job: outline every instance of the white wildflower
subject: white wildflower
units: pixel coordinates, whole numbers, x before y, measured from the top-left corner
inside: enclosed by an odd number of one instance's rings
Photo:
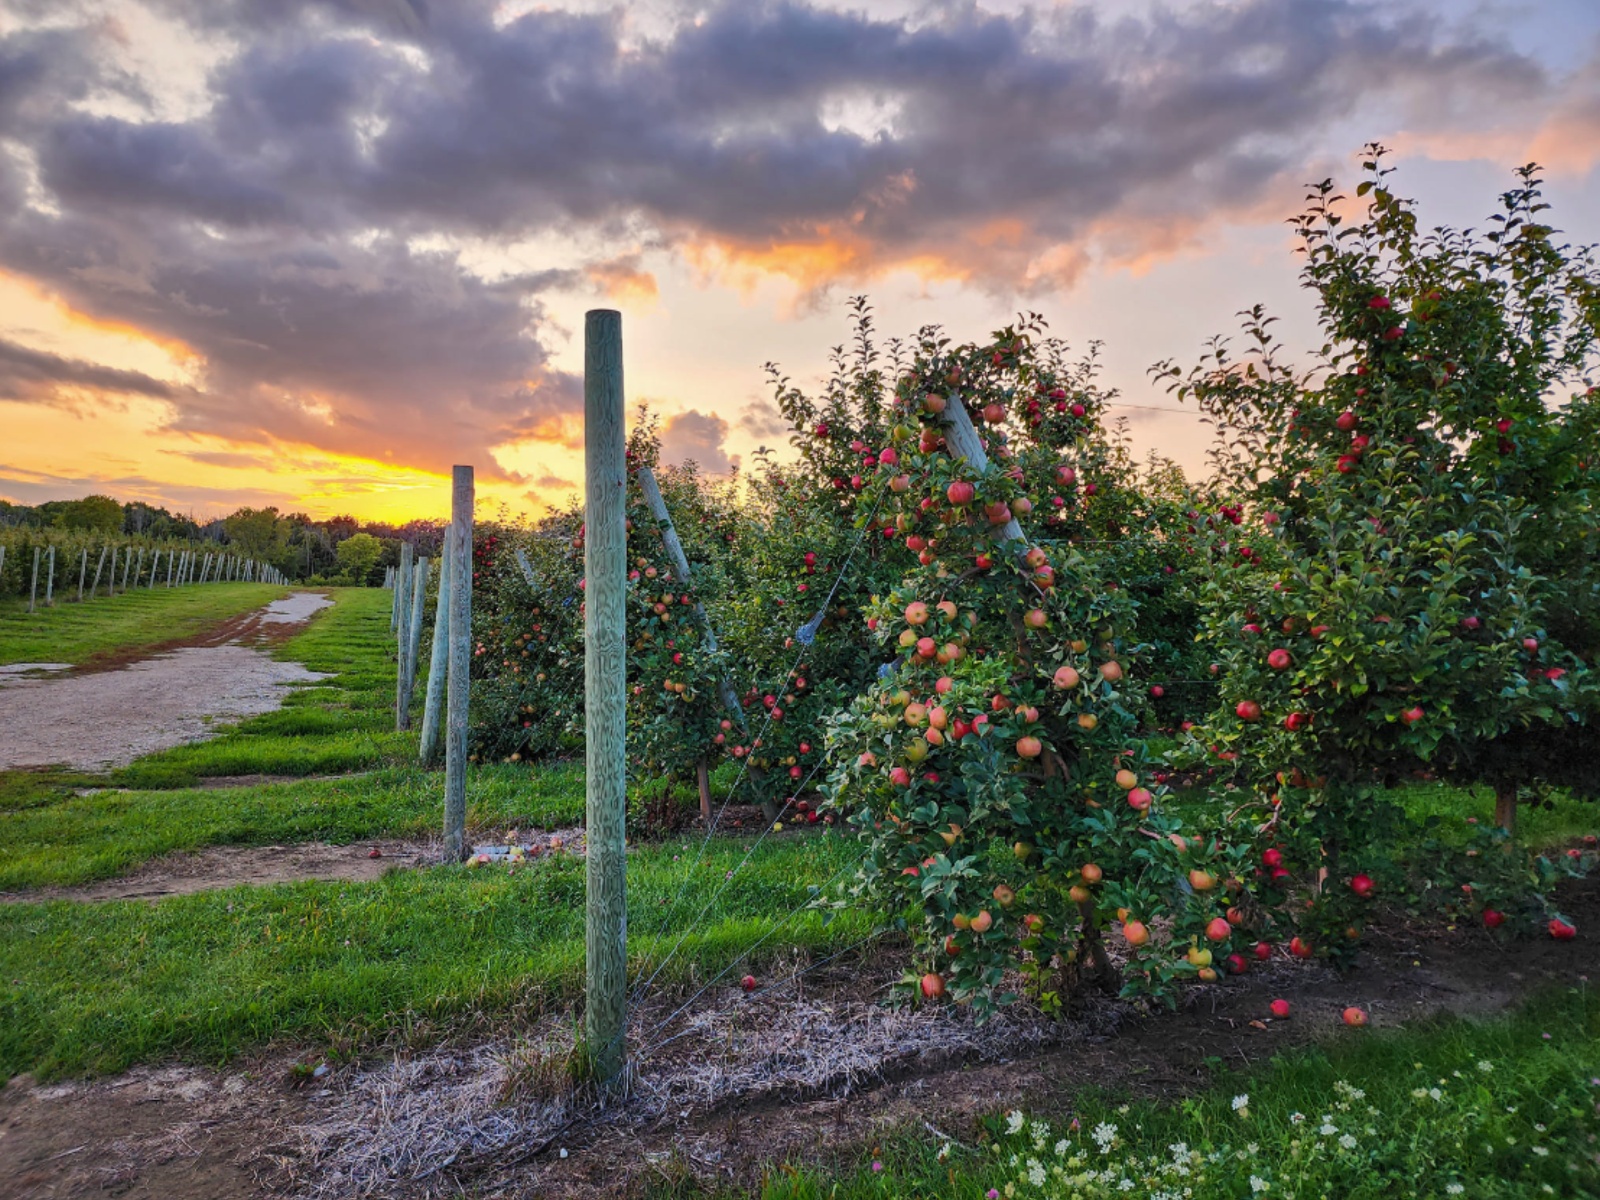
[[[1048,1177],[1044,1167],[1037,1160],[1028,1159],[1027,1173],[1030,1184],[1037,1189],[1043,1187]]]
[[[1103,1153],[1108,1153],[1115,1142],[1117,1137],[1118,1129],[1116,1125],[1101,1121],[1094,1129],[1091,1136]]]
[[[1445,1189],[1446,1193],[1450,1195],[1460,1195],[1465,1193],[1465,1186],[1458,1182],[1450,1182]]]
[[[1253,1195],[1265,1192],[1269,1189],[1270,1185],[1267,1181],[1255,1175],[1250,1175],[1249,1183]]]
[[[1338,1132],[1337,1128],[1330,1122],[1325,1121],[1321,1126],[1318,1133],[1323,1136],[1332,1136]]]
[[[1347,1133],[1340,1136],[1338,1140],[1341,1147],[1347,1150],[1354,1150],[1357,1144],[1357,1139],[1352,1135]]]
[[[1537,1156],[1543,1157],[1548,1156],[1549,1152],[1548,1148],[1544,1146],[1535,1146],[1531,1148],[1533,1153]]]
[[[1057,1157],[1064,1157],[1069,1149],[1069,1142],[1064,1138],[1057,1141],[1054,1147],[1054,1152]]]
[[[1007,1133],[1013,1135],[1020,1132],[1025,1122],[1025,1118],[1021,1112],[1014,1110],[1008,1114],[1007,1121]]]
[[[1494,1071],[1494,1065],[1487,1060],[1479,1060],[1476,1065],[1478,1070],[1485,1073],[1490,1073]],[[1461,1185],[1451,1185],[1457,1187],[1461,1187]]]
[[[1249,1098],[1247,1094],[1235,1096],[1232,1100],[1232,1109],[1237,1112],[1243,1112],[1247,1109]]]
[[[1304,1114],[1297,1111],[1291,1114],[1289,1119],[1291,1123],[1297,1125],[1304,1122],[1306,1118]]]

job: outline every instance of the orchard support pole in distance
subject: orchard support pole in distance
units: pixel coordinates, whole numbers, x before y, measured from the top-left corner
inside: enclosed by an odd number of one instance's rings
[[[42,548],[35,545],[33,560],[29,605],[27,610],[30,614],[36,611],[38,577],[42,553]]]
[[[419,749],[419,763],[425,767],[432,766],[437,760],[440,745],[441,715],[447,670],[449,631],[449,591],[453,560],[453,530],[447,527],[442,552],[435,620],[422,728]]]
[[[77,600],[81,603],[84,597],[84,586],[86,578],[87,556],[87,550],[86,548],[81,551],[80,576],[77,592]]]
[[[661,529],[664,545],[678,577],[687,585],[692,585],[692,574],[680,539],[673,524],[653,472],[649,467],[640,467],[636,473],[645,500]],[[718,692],[723,706],[731,712],[735,721],[742,731],[748,732],[744,712],[731,679],[725,674],[718,680]],[[711,819],[709,784],[709,773],[703,762],[696,766],[702,814],[708,825]],[[707,649],[714,655],[718,649],[716,635],[702,604],[697,599],[692,612],[705,634]],[[777,820],[778,808],[772,801],[763,799],[763,813],[769,822]]]
[[[147,585],[147,590],[154,590],[157,580],[159,563],[161,551],[159,549],[153,552],[151,573]]]
[[[590,310],[585,317],[585,509],[586,881],[587,885],[585,1034],[592,1076],[604,1086],[617,1080],[624,1067],[626,1020],[626,898],[625,875],[626,749],[625,633],[626,607],[626,477],[621,314],[613,310]]]
[[[472,466],[454,466],[453,473],[451,539],[452,550],[451,565],[446,729],[445,852],[447,861],[460,861],[466,853],[464,832],[466,803],[465,791],[468,739],[469,681],[471,654],[472,528],[474,511],[474,475]]]
[[[405,622],[405,636],[402,647],[396,706],[397,730],[409,730],[411,726],[410,706],[414,690],[427,587],[430,573],[430,561],[426,556],[417,560],[413,573],[412,596]]]
[[[393,631],[399,644],[403,646],[407,630],[407,619],[409,615],[411,584],[414,561],[414,549],[410,542],[404,542],[401,547],[400,558],[395,595]]]
[[[47,582],[45,603],[47,608],[53,606],[53,586],[56,549],[53,545],[48,548]]]
[[[101,553],[97,561],[97,565],[96,572],[91,585],[89,593],[90,599],[94,598],[98,588],[98,584],[106,559],[108,548],[103,546]]]

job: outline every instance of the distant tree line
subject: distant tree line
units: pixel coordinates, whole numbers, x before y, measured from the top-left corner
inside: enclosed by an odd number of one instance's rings
[[[442,542],[444,522],[415,521],[402,525],[365,521],[346,514],[318,520],[304,513],[283,514],[277,507],[241,507],[228,516],[203,520],[139,501],[123,503],[110,496],[96,494],[73,500],[48,501],[31,507],[0,500],[0,529],[72,531],[100,535],[213,542],[232,551],[269,563],[291,579],[302,582],[380,584],[386,567],[399,563],[401,543],[410,542],[418,554],[437,558]]]

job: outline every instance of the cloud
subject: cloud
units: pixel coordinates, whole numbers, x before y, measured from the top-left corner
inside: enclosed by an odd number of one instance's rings
[[[198,104],[158,104],[162,80],[136,68],[109,0],[27,1],[0,48],[0,270],[25,276],[97,320],[129,326],[192,351],[196,387],[167,391],[173,431],[268,447],[288,444],[432,471],[465,461],[494,476],[493,446],[581,440],[581,381],[551,364],[550,297],[576,291],[644,301],[657,293],[639,250],[676,255],[726,279],[784,275],[816,293],[901,270],[1010,296],[1069,287],[1097,262],[1137,269],[1203,242],[1215,224],[1297,204],[1307,165],[1329,131],[1366,121],[1441,138],[1473,130],[1489,114],[1560,106],[1550,137],[1595,129],[1591,84],[1553,77],[1490,30],[1442,22],[1416,7],[1351,0],[1259,0],[1153,9],[1143,18],[1105,18],[1086,5],[997,14],[963,2],[930,6],[908,19],[769,0],[724,0],[645,38],[624,7],[590,14],[542,7],[508,18],[489,0],[145,0],[176,42],[205,43],[210,61]],[[125,371],[92,382],[93,363],[3,361],[0,379],[38,400],[63,387],[137,390],[158,385]],[[727,471],[723,418],[688,412],[669,424],[674,452]],[[576,260],[501,276],[482,267],[483,256],[518,243],[569,245]],[[771,412],[752,406],[737,418],[741,430],[779,432]]]
[[[64,389],[81,389],[118,394],[134,394],[171,400],[182,394],[182,389],[138,371],[111,368],[34,349],[0,338],[0,400],[47,402],[54,400]]]
[[[716,414],[706,414],[693,409],[668,416],[660,428],[661,460],[665,465],[680,465],[693,462],[703,471],[711,474],[726,475],[737,465],[738,459],[727,454],[725,443],[729,430],[728,422]]]

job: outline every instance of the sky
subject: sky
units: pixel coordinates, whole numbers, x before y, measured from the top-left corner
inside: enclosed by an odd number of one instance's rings
[[[626,394],[662,414],[665,457],[724,473],[761,446],[787,447],[763,366],[772,361],[803,388],[821,384],[831,348],[849,339],[846,299],[868,294],[883,339],[937,323],[958,340],[979,340],[1026,310],[1077,349],[1097,340],[1133,444],[1203,473],[1209,430],[1148,375],[1157,360],[1196,363],[1208,337],[1237,328],[1237,311],[1264,302],[1291,349],[1310,350],[1316,335],[1287,224],[1318,179],[1356,180],[1361,145],[1375,139],[1394,149],[1395,190],[1415,198],[1423,225],[1481,226],[1523,162],[1541,163],[1555,223],[1574,243],[1600,241],[1600,7],[1592,0],[1109,0],[1092,3],[536,3],[512,0],[0,0],[0,498],[26,504],[103,492],[211,517],[247,504],[392,521],[447,516],[452,464],[475,466],[481,512],[535,513],[573,498],[582,477],[582,314],[597,306],[622,310]]]

